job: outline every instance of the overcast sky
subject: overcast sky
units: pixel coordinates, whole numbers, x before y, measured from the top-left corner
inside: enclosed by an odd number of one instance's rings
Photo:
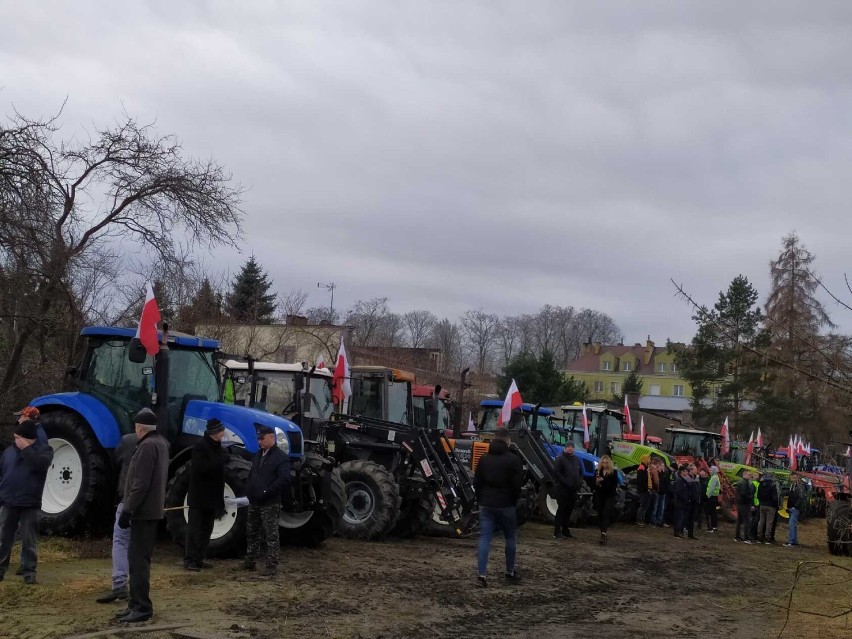
[[[328,303],[317,282],[336,282],[335,307],[360,299],[386,295],[398,313],[423,307],[452,318],[475,306],[501,314],[532,312],[545,303],[596,308],[612,315],[629,341],[692,338],[691,310],[673,297],[672,277],[708,304],[740,272],[766,294],[769,261],[779,252],[782,236],[794,230],[817,256],[816,268],[839,293],[849,265],[852,185],[852,1],[705,2],[494,2],[381,1],[373,2],[0,2],[0,114],[49,115],[68,97],[64,131],[109,122],[125,111],[179,137],[191,155],[217,158],[246,187],[244,252],[222,251],[217,258],[233,272],[253,251],[281,291],[297,287],[311,291],[310,306]],[[835,321],[852,331],[852,313],[829,306]]]

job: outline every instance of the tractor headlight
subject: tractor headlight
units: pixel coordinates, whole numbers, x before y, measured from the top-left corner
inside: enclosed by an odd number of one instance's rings
[[[240,435],[230,429],[226,427],[222,441],[222,443],[227,443],[234,444],[245,445],[245,443]]]
[[[275,434],[276,444],[284,453],[289,455],[290,449],[290,443],[286,433],[280,428],[276,427],[275,430]]]

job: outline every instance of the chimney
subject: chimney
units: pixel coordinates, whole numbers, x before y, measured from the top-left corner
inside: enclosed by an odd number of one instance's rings
[[[308,318],[303,316],[295,315],[287,315],[286,320],[286,325],[297,326],[304,326],[308,325]]]
[[[602,343],[600,342],[594,342],[593,348],[593,352],[596,354],[600,354]]]
[[[592,352],[592,344],[589,342],[584,342],[582,345],[582,349],[581,354],[584,355],[588,354]]]
[[[651,340],[649,334],[646,344],[646,349],[643,360],[645,365],[648,365],[654,353],[655,344]]]

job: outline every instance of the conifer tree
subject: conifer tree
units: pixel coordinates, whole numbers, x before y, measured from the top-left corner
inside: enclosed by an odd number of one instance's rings
[[[251,256],[233,280],[231,292],[226,296],[226,311],[237,322],[256,324],[269,324],[273,322],[276,306],[276,294],[269,292],[272,286],[267,274],[261,268],[254,256]]]

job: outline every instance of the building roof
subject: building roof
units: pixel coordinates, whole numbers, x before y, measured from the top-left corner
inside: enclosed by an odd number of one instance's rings
[[[644,345],[625,346],[621,345],[601,345],[598,353],[590,350],[568,365],[566,369],[569,372],[601,372],[600,358],[607,353],[612,353],[615,357],[620,359],[628,353],[634,356],[638,362],[636,369],[637,373],[649,375],[655,373],[655,357],[667,351],[666,347],[653,347],[653,352],[648,364],[644,364],[644,357],[648,347]]]
[[[668,412],[678,412],[691,411],[691,399],[686,397],[646,395],[639,396],[639,409],[642,410]]]

